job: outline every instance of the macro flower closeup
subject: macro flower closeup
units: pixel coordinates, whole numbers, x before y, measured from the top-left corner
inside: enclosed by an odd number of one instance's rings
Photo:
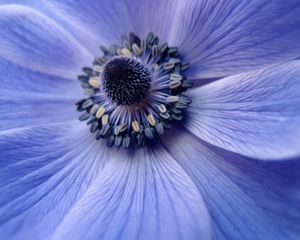
[[[38,0],[0,0],[0,239],[111,240],[134,239],[151,240],[262,239],[279,240],[300,239],[300,14],[300,0],[294,0]]]

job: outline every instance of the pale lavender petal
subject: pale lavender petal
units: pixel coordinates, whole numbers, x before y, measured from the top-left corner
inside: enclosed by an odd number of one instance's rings
[[[24,7],[19,5],[2,5],[0,8],[0,57],[4,58],[12,62],[31,69],[40,71],[54,75],[63,76],[67,78],[75,78],[83,66],[89,65],[93,61],[93,57],[70,35],[51,19],[44,15],[28,7]]]
[[[226,151],[208,144],[204,142],[187,131],[180,129],[178,131],[173,130],[163,142],[169,152],[186,171],[202,194],[212,219],[212,230],[214,239],[229,239],[233,240],[248,239],[290,239],[295,240],[299,239],[300,233],[300,163],[299,159],[292,159],[289,161],[259,161]]]
[[[110,156],[111,160],[103,170],[101,175],[89,190],[72,210],[58,229],[54,238],[59,239],[147,239],[200,239],[209,239],[211,234],[210,229],[210,218],[203,203],[202,199],[191,180],[172,158],[162,149],[153,151],[149,150],[141,149],[132,154],[120,151],[116,153],[111,152]]]
[[[189,114],[187,123],[187,127],[191,132],[207,142],[220,147],[240,154],[262,159],[281,159],[300,155],[300,149],[300,61],[295,61],[279,66],[277,65],[272,67],[249,73],[237,75],[225,78],[194,90],[190,94],[193,102],[188,110]]]
[[[191,74],[200,78],[212,78],[231,75],[263,67],[270,64],[279,63],[300,57],[300,17],[300,4],[299,0],[278,0],[274,1],[264,0],[234,0],[230,1],[222,0],[192,0],[190,1],[182,1],[178,15],[173,25],[173,33],[171,39],[172,43],[179,46],[185,57],[192,63]]]
[[[102,148],[93,138],[83,125],[76,121],[71,121],[60,124],[49,124],[44,127],[32,127],[15,132],[11,132],[0,135],[0,233],[1,239],[50,239],[55,229],[60,225],[64,218],[76,203],[83,195],[101,171],[103,165],[107,159],[106,154],[107,148]]]
[[[120,43],[122,35],[127,34],[133,31],[141,37],[144,37],[148,32],[152,31],[165,41],[167,40],[168,34],[176,13],[176,9],[178,5],[179,0],[167,0],[163,1],[153,0],[117,0],[113,1],[109,0],[96,1],[92,0],[79,1],[75,0],[45,0],[53,10],[66,18],[69,22],[78,27],[81,31],[86,30],[85,40],[88,47],[92,50],[94,55],[99,54],[97,50],[100,44],[108,46]]]
[[[0,97],[0,135],[2,131],[9,131],[24,127],[27,127],[37,125],[43,125],[45,126],[50,123],[56,123],[76,119],[79,115],[76,109],[75,103],[83,95],[78,82],[73,80],[57,77],[27,69],[23,67],[13,64],[0,58],[0,86],[1,90]]]

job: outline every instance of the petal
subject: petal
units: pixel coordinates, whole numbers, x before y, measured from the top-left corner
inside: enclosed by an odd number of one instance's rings
[[[287,161],[259,161],[251,159],[232,153],[226,151],[205,143],[181,129],[182,131],[173,131],[164,143],[167,149],[170,153],[186,171],[202,194],[212,218],[212,230],[214,234],[214,239],[230,239],[234,240],[245,239],[299,239],[300,233],[300,163],[299,159]]]
[[[45,127],[34,127],[20,131],[3,135],[0,135],[0,234],[2,239],[50,239],[51,235],[54,230],[61,222],[65,216],[92,183],[101,170],[106,158],[106,148],[101,148],[101,145],[91,137],[86,128],[76,121],[62,124],[50,124]]]
[[[27,69],[17,65],[7,62],[6,60],[0,59],[0,86],[1,90],[0,99],[0,133],[4,130],[10,130],[16,128],[26,127],[36,125],[42,125],[76,119],[78,114],[74,103],[80,98],[81,92],[79,88],[79,84],[75,81],[52,76]]]
[[[35,5],[39,6],[38,5],[36,0],[14,0],[14,4],[18,4],[31,5]],[[11,0],[0,0],[0,5],[9,4],[11,3]]]
[[[300,17],[300,2],[297,0],[291,0],[287,1],[281,0],[274,1],[264,0],[251,0],[247,1],[237,0],[230,1],[220,0],[192,0],[187,3],[182,0],[181,13],[178,13],[177,21],[173,25],[173,33],[171,38],[173,43],[180,47],[186,58],[192,63],[191,74],[201,78],[212,78],[231,75],[263,67],[269,64],[275,64],[300,57]]]
[[[43,94],[55,95],[55,97],[68,98],[72,98],[76,99],[82,91],[80,88],[80,84],[76,81],[43,73],[25,68],[19,65],[14,64],[4,59],[0,59],[0,86],[1,90],[12,91],[19,93]]]
[[[210,233],[209,217],[203,204],[202,199],[189,178],[176,163],[163,149],[154,152],[141,149],[133,154],[126,152],[119,152],[115,154],[111,154],[111,160],[105,167],[101,175],[77,205],[72,210],[58,229],[54,238],[57,239],[200,239],[209,239]]]
[[[119,43],[122,35],[127,34],[132,31],[142,37],[146,35],[148,32],[152,31],[165,41],[169,33],[169,30],[176,12],[177,0],[167,0],[163,1],[155,0],[118,0],[114,1],[108,0],[97,1],[91,0],[80,1],[72,0],[46,0],[50,7],[61,16],[65,17],[82,31],[85,28],[88,36],[84,40],[89,42],[88,46],[92,48],[95,54],[97,54],[96,50],[100,44],[108,46]]]
[[[78,40],[83,40],[82,42],[81,42],[84,47],[88,49],[91,46],[87,46],[86,39],[87,33],[83,28],[81,33],[76,26],[71,25],[63,19],[61,18],[63,17],[58,15],[49,8],[48,4],[45,3],[45,0],[42,1],[38,0],[14,0],[13,2],[14,6],[15,4],[25,6],[27,6],[34,9],[43,14],[47,16],[59,24],[66,31],[76,38]],[[5,5],[12,4],[12,0],[0,0],[0,5]],[[82,39],[84,36],[85,40],[83,39]]]
[[[92,56],[77,42],[73,38],[51,19],[44,15],[28,7],[23,7],[19,5],[4,5],[0,7],[0,56],[12,62],[31,69],[69,78],[74,78],[83,66],[90,65],[93,60]]]
[[[250,73],[237,75],[220,80],[196,89],[192,91],[191,96],[193,103],[189,109],[190,114],[187,127],[190,131],[209,143],[228,150],[241,154],[260,159],[281,159],[300,155],[300,94],[299,90],[300,86],[300,61],[295,61],[279,66],[275,66]]]

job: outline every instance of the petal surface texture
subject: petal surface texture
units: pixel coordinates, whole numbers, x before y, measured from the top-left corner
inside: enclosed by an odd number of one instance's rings
[[[249,73],[232,76],[192,90],[190,94],[193,101],[192,105],[188,110],[190,113],[186,126],[191,132],[206,141],[212,144],[231,151],[252,157],[262,159],[282,159],[299,155],[300,151],[300,72],[300,61],[294,61],[283,65],[272,67]]]
[[[38,125],[46,125],[50,123],[56,123],[75,119],[78,117],[78,113],[74,104],[82,94],[79,85],[77,81],[49,75],[44,73],[34,71],[11,63],[3,59],[0,59],[0,86],[1,90],[0,97],[0,102],[1,106],[0,111],[0,134],[4,131],[14,131],[20,128]]]
[[[109,46],[112,44],[117,44],[120,42],[122,34],[129,34],[129,32],[133,31],[141,37],[152,31],[166,42],[171,25],[176,13],[176,7],[179,1],[177,0],[167,0],[163,1],[155,0],[117,0],[113,1],[109,0],[96,1],[92,0],[79,1],[75,0],[46,0],[49,6],[53,7],[55,12],[58,12],[61,16],[65,16],[70,22],[75,23],[78,28],[85,29],[86,35],[92,38],[90,44],[86,44],[92,49],[94,54],[99,45],[101,44]],[[86,37],[86,41],[90,40]]]
[[[231,1],[221,0],[193,0],[181,2],[176,20],[173,25],[173,33],[171,38],[171,42],[179,47],[182,51],[187,59],[192,64],[191,73],[199,78],[212,78],[231,75],[263,67],[269,64],[278,63],[297,58],[300,56],[300,17],[300,2],[297,0],[291,0],[287,1],[281,0],[272,1],[266,0],[235,0]]]
[[[17,5],[4,5],[0,7],[0,56],[12,62],[31,69],[36,70],[55,75],[73,78],[80,72],[81,67],[91,63],[93,59],[89,52],[82,47],[76,40],[51,19],[44,15],[30,8]]]
[[[46,126],[38,126],[27,128],[17,132],[11,132],[0,135],[0,234],[2,239],[51,239],[52,233],[63,220],[65,216],[83,194],[99,173],[106,158],[105,148],[101,148],[98,142],[96,142],[87,130],[85,126],[75,120],[61,124],[49,124]]]
[[[181,128],[180,131],[174,131],[168,136],[174,140],[164,141],[167,149],[170,153],[186,171],[202,194],[211,217],[212,221],[212,225],[213,239],[230,239],[234,240],[247,239],[256,239],[260,240],[271,239],[277,240],[286,239],[296,240],[299,239],[300,230],[299,226],[300,220],[300,163],[299,159],[287,161],[259,161],[226,151],[206,143],[194,136],[185,132]]]
[[[89,190],[82,198],[65,219],[64,223],[58,228],[54,239],[168,239],[210,239],[210,218],[197,189],[191,180],[169,154],[162,149],[159,151],[141,149],[133,155],[127,152],[115,154],[111,151],[111,161],[106,165],[98,179]]]

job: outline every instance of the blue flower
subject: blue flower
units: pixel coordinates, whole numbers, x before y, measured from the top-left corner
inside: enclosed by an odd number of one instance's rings
[[[0,239],[238,239],[300,239],[300,60],[300,0],[230,0],[176,0],[84,0],[48,0],[42,1],[26,0],[0,6]],[[97,141],[86,125],[78,120],[78,110],[84,113],[96,130],[100,121],[117,123],[121,119],[133,119],[131,113],[116,109],[130,107],[137,103],[139,113],[146,109],[147,114],[139,114],[134,125],[114,129],[106,134],[102,131],[98,137],[113,139],[115,146],[126,140],[143,142],[139,146],[107,147],[104,140]],[[110,83],[122,69],[127,75],[123,93],[119,85]],[[91,113],[91,107],[101,102],[105,106],[103,112],[97,105],[98,119]],[[167,54],[163,54],[155,36],[159,36],[159,43],[168,43]],[[161,114],[170,122],[171,130],[166,129],[169,125],[161,119]],[[106,86],[96,88],[100,77]],[[120,43],[122,38],[124,48],[110,47]],[[103,46],[104,57],[100,58],[99,46]],[[81,86],[89,97],[77,103],[84,97]],[[184,85],[194,84],[186,92]],[[176,81],[169,84],[171,74]],[[82,81],[81,85],[76,79],[79,74]],[[151,63],[158,50],[160,55]],[[85,76],[79,71],[85,66]],[[167,103],[155,106],[163,100]],[[107,119],[101,120],[108,111]],[[119,134],[128,130],[128,135]]]

